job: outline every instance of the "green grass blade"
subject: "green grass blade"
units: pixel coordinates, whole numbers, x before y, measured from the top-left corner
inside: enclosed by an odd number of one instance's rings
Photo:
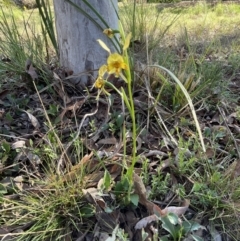
[[[149,67],[155,67],[163,70],[168,73],[171,78],[176,82],[181,89],[185,96],[187,100],[193,116],[199,136],[204,153],[206,150],[205,145],[203,139],[202,133],[200,127],[196,114],[191,98],[189,94],[179,79],[170,71],[164,67],[159,65],[149,65]]]
[[[47,6],[47,2],[46,4],[44,0],[43,0],[36,0],[37,8],[38,6],[39,15],[40,15],[43,22],[43,24],[46,30],[54,48],[57,54],[58,54],[58,48],[56,36],[54,29],[54,23],[50,7],[49,2]]]

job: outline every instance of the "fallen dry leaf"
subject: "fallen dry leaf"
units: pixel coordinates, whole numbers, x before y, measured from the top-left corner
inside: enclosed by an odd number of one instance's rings
[[[18,176],[13,179],[15,183],[15,184],[21,192],[23,189],[23,177],[22,176]]]
[[[118,143],[116,138],[114,137],[110,137],[112,138],[107,138],[99,140],[97,143],[97,144],[108,145],[116,145]]]
[[[186,201],[185,199],[182,207],[176,207],[172,206],[166,207],[166,208],[162,210],[162,214],[165,215],[167,215],[169,213],[173,213],[177,215],[178,216],[180,216],[184,214],[187,210],[190,204],[190,201],[186,199]]]
[[[142,219],[138,222],[137,223],[135,226],[135,230],[141,229],[144,228],[150,223],[158,220],[158,217],[155,215],[151,215]]]
[[[82,189],[82,191],[85,197],[88,201],[88,202],[92,204],[96,204],[96,202],[99,202],[100,203],[100,207],[104,208],[106,206],[105,203],[104,199],[102,198],[100,193],[98,189],[96,188],[90,188],[86,189]]]
[[[25,112],[28,116],[28,117],[30,120],[35,129],[37,129],[41,126],[40,125],[38,121],[37,118],[30,113],[24,110],[21,111]]]
[[[31,77],[33,81],[37,79],[38,77],[38,75],[36,71],[36,68],[34,68],[30,60],[27,60],[26,67],[26,71]]]
[[[208,147],[206,150],[205,154],[208,159],[209,157],[209,159],[214,157],[215,156],[215,152],[216,152],[212,147]]]
[[[63,101],[65,107],[68,103],[72,102],[71,101],[71,99],[68,95],[64,89],[63,83],[61,78],[54,72],[53,71],[53,76],[55,80],[54,88],[57,93],[58,93],[59,97],[61,97]]]
[[[134,193],[138,195],[139,197],[139,203],[143,205],[147,208],[148,212],[152,214],[153,212],[154,214],[154,206],[156,206],[156,208],[159,213],[159,215],[164,215],[161,213],[161,209],[158,206],[151,202],[152,201],[147,200],[147,195],[146,189],[141,178],[135,173],[133,174],[134,186]]]
[[[135,195],[136,193],[139,197],[139,203],[140,203],[145,206],[147,205],[148,201],[146,195],[147,194],[145,186],[143,183],[142,179],[135,173],[133,175],[134,185],[134,189]]]
[[[228,124],[234,124],[235,121],[237,117],[237,113],[235,112],[231,114],[227,117],[227,119],[226,120]]]
[[[25,144],[26,142],[22,140],[18,141],[17,141],[11,144],[11,148],[13,149],[17,149],[20,148],[25,147]]]
[[[167,207],[164,209],[163,210],[161,209],[156,205],[152,203],[153,206],[152,206],[154,214],[149,216],[142,219],[135,225],[135,229],[140,229],[144,228],[150,223],[158,220],[158,217],[162,217],[167,215],[169,213],[173,213],[179,216],[183,215],[185,213],[189,206],[190,202],[189,200],[184,200],[183,206],[181,207],[177,207],[171,206]]]
[[[148,150],[150,151],[143,156],[147,157],[154,156],[166,157],[170,156],[166,153],[158,150]]]

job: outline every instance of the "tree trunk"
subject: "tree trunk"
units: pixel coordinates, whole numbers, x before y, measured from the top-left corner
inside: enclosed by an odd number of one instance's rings
[[[74,78],[69,79],[76,85],[77,88],[81,88],[84,86],[93,84],[94,80],[97,75],[97,70],[101,65],[105,63],[108,56],[108,53],[101,47],[97,41],[97,39],[103,40],[112,51],[116,51],[107,36],[102,31],[106,28],[99,18],[86,5],[83,0],[71,0],[77,5],[90,15],[97,23],[101,25],[102,29],[96,26],[93,22],[80,12],[73,6],[65,0],[54,0],[54,6],[57,35],[60,59],[60,64],[69,70],[72,70]],[[87,0],[104,19],[111,29],[118,29],[118,18],[115,9],[117,10],[117,0]]]

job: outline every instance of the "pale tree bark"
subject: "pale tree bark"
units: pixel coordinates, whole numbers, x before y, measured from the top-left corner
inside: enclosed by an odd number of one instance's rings
[[[54,0],[54,6],[55,18],[60,59],[60,64],[66,68],[73,71],[75,77],[70,80],[80,89],[84,86],[93,84],[93,82],[97,75],[97,71],[93,71],[97,69],[105,63],[108,56],[108,53],[98,44],[97,39],[103,40],[114,53],[116,51],[111,42],[105,34],[103,34],[102,30],[98,27],[89,19],[80,12],[73,6],[65,0]],[[89,3],[99,12],[111,29],[118,29],[118,18],[116,13],[117,7],[117,0],[88,0]],[[106,28],[99,18],[97,17],[82,0],[71,0],[77,5],[93,17],[102,27],[104,29]]]

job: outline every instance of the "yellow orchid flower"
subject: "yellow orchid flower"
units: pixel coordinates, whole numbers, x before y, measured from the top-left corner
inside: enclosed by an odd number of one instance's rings
[[[115,74],[115,77],[119,77],[120,73],[121,73],[122,69],[127,69],[127,67],[126,63],[125,63],[123,58],[120,54],[116,53],[113,53],[112,55],[111,53],[107,60],[108,68],[108,73],[111,74]]]
[[[108,69],[107,65],[102,65],[99,69],[98,77],[94,84],[94,88],[95,87],[99,89],[103,88],[105,82],[104,80],[104,76]]]
[[[95,82],[94,85],[94,87],[98,89],[102,89],[104,85],[105,82],[103,78],[99,76]]]
[[[109,28],[107,29],[106,29],[102,32],[105,34],[110,38],[113,38],[114,34],[113,30]]]

